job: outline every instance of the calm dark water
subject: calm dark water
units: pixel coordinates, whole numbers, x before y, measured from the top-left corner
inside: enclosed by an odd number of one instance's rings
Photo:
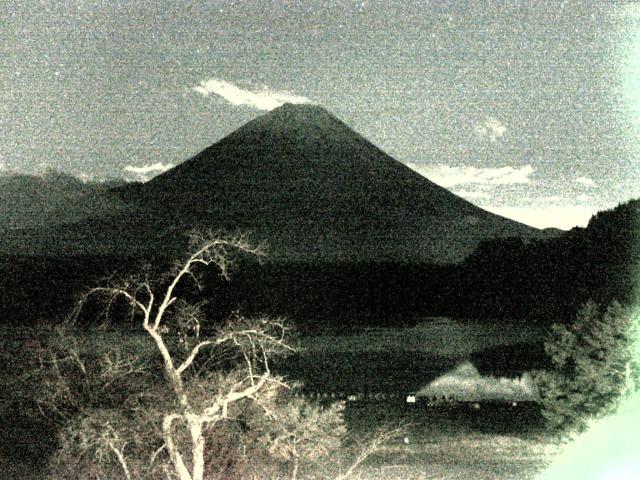
[[[404,394],[414,391],[451,369],[458,363],[458,359],[408,352],[332,352],[322,353],[314,352],[298,354],[285,359],[273,367],[275,371],[291,380],[304,382],[304,390],[311,392],[337,392],[351,394],[370,392]]]

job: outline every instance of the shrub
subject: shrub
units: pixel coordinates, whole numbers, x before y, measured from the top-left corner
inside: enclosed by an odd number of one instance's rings
[[[568,325],[553,325],[545,345],[545,349],[553,368],[536,373],[536,381],[540,390],[543,416],[552,430],[583,430],[588,420],[612,413],[625,393],[636,388],[638,377],[638,365],[633,355],[634,341],[637,334],[637,322],[633,321],[633,310],[615,301],[603,311],[594,302],[588,301],[579,311],[574,322]]]

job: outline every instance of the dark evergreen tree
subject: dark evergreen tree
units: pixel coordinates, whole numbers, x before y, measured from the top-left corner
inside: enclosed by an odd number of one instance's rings
[[[613,412],[625,391],[638,385],[638,366],[633,357],[633,346],[638,327],[632,309],[614,301],[603,313],[596,303],[589,301],[580,310],[574,323],[567,325],[554,324],[544,348],[552,365],[550,369],[538,372],[536,378],[540,391],[544,417],[552,429],[583,429],[590,418],[596,418]]]

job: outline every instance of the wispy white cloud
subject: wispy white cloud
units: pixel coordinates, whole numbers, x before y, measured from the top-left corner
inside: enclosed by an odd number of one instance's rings
[[[265,87],[257,91],[253,91],[241,88],[227,81],[216,79],[208,79],[192,89],[207,98],[211,94],[218,95],[230,103],[238,106],[243,105],[262,110],[271,110],[280,106],[285,103],[313,103],[308,98],[286,91],[273,91]]]
[[[548,228],[553,227],[568,230],[576,226],[585,227],[588,223],[591,217],[595,212],[593,208],[585,205],[551,205],[542,207],[487,206],[483,206],[484,209],[497,214],[532,226],[538,228]]]
[[[588,187],[595,187],[596,185],[595,181],[588,177],[586,177],[582,176],[575,179],[575,182],[585,186]]]
[[[531,177],[535,170],[530,164],[520,167],[482,168],[471,166],[453,167],[442,164],[431,165],[415,163],[407,163],[409,167],[438,184],[451,190],[458,195],[471,201],[478,200],[483,209],[514,220],[539,228],[546,228],[553,227],[568,230],[576,226],[585,227],[596,210],[588,204],[593,200],[591,196],[584,194],[574,198],[574,204],[566,204],[566,199],[558,195],[536,198],[531,206],[491,205],[493,199],[497,198],[491,191],[497,186],[505,185],[528,184],[532,182]]]
[[[502,137],[503,137],[507,130],[507,129],[499,120],[494,117],[488,116],[483,122],[477,125],[474,130],[480,136],[484,138],[488,138],[491,142],[495,142]]]
[[[145,181],[154,176],[168,170],[175,165],[169,163],[165,164],[158,162],[157,163],[145,165],[140,167],[134,166],[125,166],[124,171],[132,175],[136,180]]]
[[[456,189],[452,191],[457,195],[462,197],[466,199],[487,199],[491,198],[491,195],[485,191],[479,190]]]
[[[446,188],[458,185],[470,185],[474,184],[487,185],[498,185],[525,184],[531,182],[530,175],[534,172],[534,168],[528,164],[519,168],[509,167],[511,166],[496,168],[480,168],[472,166],[454,167],[442,164],[430,165],[414,163],[407,163],[409,167],[438,184]]]

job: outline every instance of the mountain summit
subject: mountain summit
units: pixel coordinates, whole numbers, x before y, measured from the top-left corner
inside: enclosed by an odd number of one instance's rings
[[[248,123],[199,154],[170,171],[151,180],[146,189],[166,188],[165,182],[175,182],[184,177],[188,179],[196,174],[204,182],[214,181],[230,171],[243,175],[256,174],[256,183],[275,175],[284,177],[275,182],[287,182],[291,188],[301,181],[313,183],[333,183],[339,188],[341,179],[351,182],[376,178],[375,174],[382,169],[401,165],[351,129],[323,108],[315,105],[303,104],[286,104]],[[233,184],[233,179],[229,177],[225,183]],[[261,184],[260,188],[267,188],[272,185]]]
[[[315,105],[286,104],[242,126],[220,141],[173,169],[153,179],[141,188],[141,200],[148,205],[161,205],[190,220],[234,230],[249,230],[271,246],[270,255],[292,259],[334,260],[457,261],[469,254],[482,239],[509,236],[538,236],[535,229],[486,212],[430,181],[382,151],[323,108]]]
[[[463,259],[483,240],[510,236],[539,237],[540,231],[482,210],[425,178],[383,152],[322,107],[305,104],[285,104],[246,124],[185,162],[145,183],[119,188],[116,193],[129,204],[130,212],[112,218],[68,227],[65,237],[74,238],[74,228],[83,239],[93,237],[101,249],[111,242],[106,240],[121,232],[123,240],[113,239],[113,243],[141,248],[168,248],[187,229],[197,227],[249,232],[255,241],[265,241],[270,259],[290,261],[420,261],[453,262]]]

